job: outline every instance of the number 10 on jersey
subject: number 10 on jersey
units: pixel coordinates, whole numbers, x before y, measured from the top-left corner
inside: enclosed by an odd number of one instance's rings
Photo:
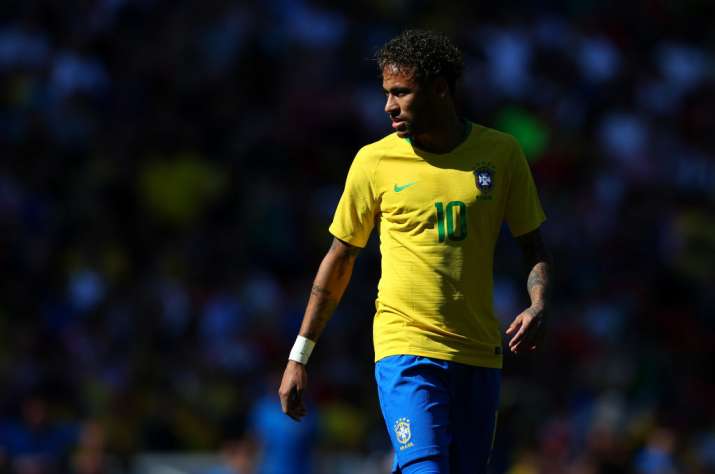
[[[467,211],[465,203],[458,201],[450,201],[446,206],[441,202],[437,201],[435,204],[437,215],[438,241],[441,243],[446,240],[455,241],[460,241],[465,239],[467,235]],[[458,221],[458,230],[454,220]]]

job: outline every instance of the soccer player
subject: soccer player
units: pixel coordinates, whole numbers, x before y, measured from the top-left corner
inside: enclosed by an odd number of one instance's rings
[[[492,305],[494,247],[504,220],[522,248],[529,270],[527,289],[532,302],[507,328],[509,350],[518,354],[536,350],[542,332],[549,281],[549,261],[538,229],[545,219],[527,161],[514,137],[463,119],[457,113],[454,100],[455,85],[463,66],[462,54],[445,36],[431,32],[410,30],[387,42],[376,55],[386,97],[385,110],[392,122],[394,133],[361,149],[353,161],[329,231],[335,237],[318,270],[297,340],[290,354],[279,391],[283,412],[297,421],[307,413],[301,398],[307,383],[306,364],[311,351],[348,285],[356,257],[376,226],[380,238],[381,270],[373,328],[376,378],[381,409],[395,453],[393,473],[484,473],[488,464],[496,423],[502,360],[501,333]]]

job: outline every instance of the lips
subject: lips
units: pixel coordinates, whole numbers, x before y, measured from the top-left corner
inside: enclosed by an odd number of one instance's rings
[[[405,121],[397,121],[393,120],[392,123],[392,128],[396,130],[405,130],[407,125]]]

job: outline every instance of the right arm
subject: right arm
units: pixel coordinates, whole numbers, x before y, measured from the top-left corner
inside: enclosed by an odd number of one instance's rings
[[[316,343],[336,308],[350,280],[356,258],[360,248],[356,247],[334,238],[331,246],[321,263],[314,281],[300,330],[298,334]],[[283,412],[298,422],[306,413],[302,398],[303,392],[307,384],[307,372],[304,365],[290,359],[287,364],[279,390],[280,399]]]

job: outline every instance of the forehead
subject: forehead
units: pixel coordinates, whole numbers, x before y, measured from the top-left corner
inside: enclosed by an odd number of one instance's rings
[[[387,88],[396,86],[405,87],[415,87],[418,85],[414,75],[414,68],[401,67],[393,64],[389,64],[384,67],[382,71],[383,87]]]

